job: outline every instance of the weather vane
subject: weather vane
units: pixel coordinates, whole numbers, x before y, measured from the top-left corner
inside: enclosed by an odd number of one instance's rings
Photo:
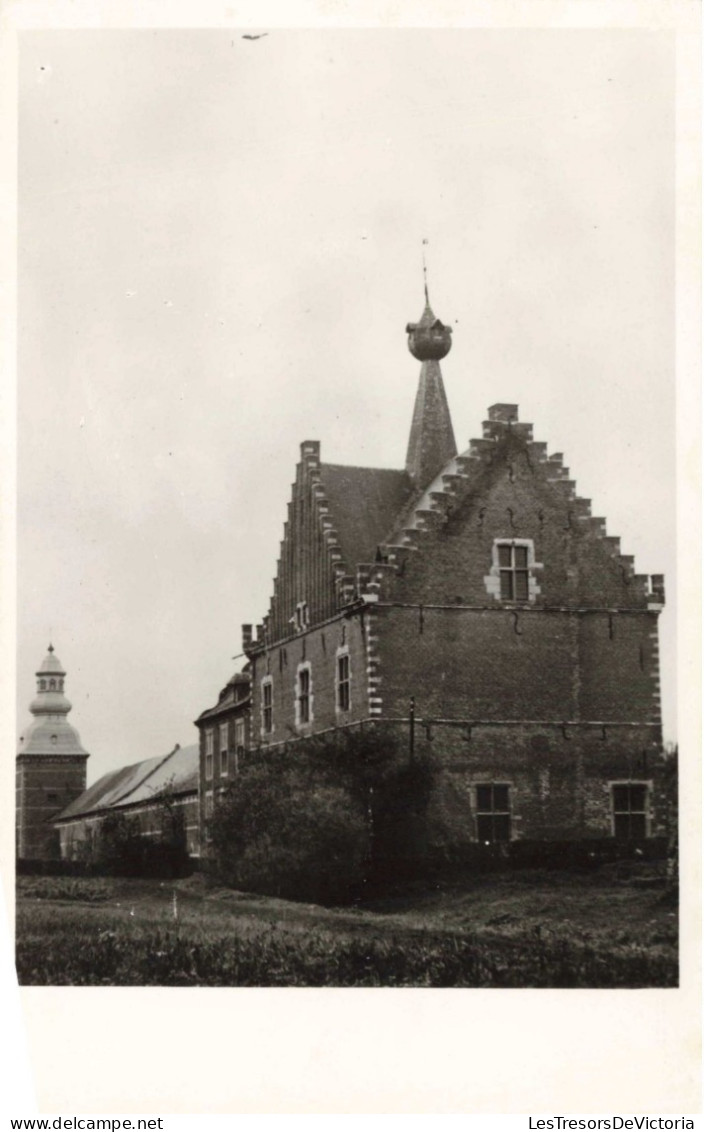
[[[427,268],[425,252],[425,248],[428,244],[428,239],[423,237],[422,244],[423,276],[424,280],[424,289],[426,304],[429,305],[428,287],[427,280]]]

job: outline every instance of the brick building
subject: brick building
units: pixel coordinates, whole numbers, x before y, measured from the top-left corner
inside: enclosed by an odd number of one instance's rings
[[[16,762],[16,859],[25,861],[59,859],[59,839],[52,820],[85,790],[87,754],[81,744],[79,734],[67,719],[72,706],[64,693],[65,671],[51,644],[37,674],[37,694],[29,707],[34,719],[21,737]]]
[[[37,674],[37,695],[29,707],[34,719],[21,737],[16,762],[17,787],[16,816],[17,860],[24,863],[52,860],[76,860],[88,857],[106,816],[120,811],[129,819],[133,830],[147,837],[158,836],[162,831],[165,804],[183,812],[188,852],[196,858],[200,850],[198,790],[198,748],[195,744],[182,748],[177,745],[172,752],[110,771],[86,790],[86,765],[89,755],[82,747],[78,733],[66,720],[72,706],[64,694],[65,671],[51,644]]]
[[[410,752],[428,754],[437,768],[428,818],[429,837],[435,845],[508,840],[654,837],[665,832],[657,620],[664,603],[663,577],[641,575],[578,492],[560,453],[551,455],[511,403],[491,406],[480,436],[458,455],[439,364],[451,347],[451,330],[435,317],[427,303],[420,322],[407,326],[410,351],[422,363],[405,469],[393,470],[344,466],[322,462],[319,441],[302,443],[269,610],[256,632],[244,625],[243,642],[251,673],[252,747],[268,747],[339,727],[384,727],[397,733]]]
[[[163,837],[167,825],[176,813],[182,813],[188,855],[196,859],[200,853],[199,803],[198,792],[198,747],[194,744],[184,747],[177,745],[169,754],[157,756],[108,772],[64,809],[53,821],[59,836],[61,858],[65,860],[84,860],[92,857],[103,821],[110,815],[119,814],[124,816],[132,833],[147,838]]]
[[[577,491],[560,454],[551,455],[511,403],[491,405],[480,436],[458,455],[439,363],[451,348],[451,330],[435,317],[427,302],[420,322],[407,325],[409,351],[422,363],[404,469],[392,470],[323,463],[318,440],[302,443],[269,609],[260,626],[243,625],[243,650],[249,662],[221,691],[216,704],[198,715],[199,743],[110,773],[85,791],[86,753],[66,717],[71,706],[63,695],[64,671],[51,648],[39,671],[32,723],[17,757],[19,858],[79,857],[106,814],[118,810],[133,817],[145,834],[154,834],[162,794],[184,807],[191,856],[207,851],[207,821],[245,754],[288,743],[295,758],[295,740],[342,728],[383,729],[396,737],[403,759],[428,755],[435,769],[423,840],[433,849],[489,842],[653,838],[666,834],[668,806],[662,756],[657,619],[664,604],[663,577],[641,575]]]
[[[195,722],[199,732],[199,810],[198,815],[202,848],[207,849],[207,824],[217,799],[238,772],[240,760],[250,745],[251,698],[249,673],[245,671],[234,675],[220,692],[217,703],[212,707],[203,711]]]

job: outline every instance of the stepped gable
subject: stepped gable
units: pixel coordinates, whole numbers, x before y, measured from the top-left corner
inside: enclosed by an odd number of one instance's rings
[[[412,494],[412,483],[404,471],[320,463],[320,442],[304,441],[288,508],[269,610],[253,641],[248,626],[243,627],[244,650],[289,638],[302,628],[302,623],[297,621],[297,610],[305,604],[304,624],[315,624],[333,616],[339,608],[354,597],[357,562],[376,554],[377,547]]]
[[[375,571],[369,566],[367,574],[378,589],[389,579],[388,565],[400,573],[408,556],[428,546],[444,532],[451,533],[472,506],[501,475],[511,484],[528,475],[534,483],[536,491],[535,513],[529,516],[531,522],[542,521],[538,495],[548,491],[550,501],[564,513],[563,537],[582,536],[597,544],[602,554],[611,560],[623,589],[624,603],[659,608],[665,603],[663,575],[640,575],[635,573],[633,556],[620,553],[620,538],[607,535],[605,518],[591,516],[591,501],[577,495],[576,484],[570,477],[560,452],[549,456],[546,443],[534,441],[532,424],[518,422],[518,405],[499,403],[489,408],[481,439],[471,440],[468,449],[450,461],[404,513],[380,548],[386,568]],[[521,516],[507,508],[506,535],[510,535]]]

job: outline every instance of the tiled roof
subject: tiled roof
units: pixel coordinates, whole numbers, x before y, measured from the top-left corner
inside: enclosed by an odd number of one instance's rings
[[[150,800],[169,791],[180,794],[198,790],[199,752],[198,743],[178,749],[168,756],[161,763],[129,796],[125,798],[123,804],[133,804]]]
[[[198,744],[176,749],[168,755],[156,757],[109,772],[100,779],[62,811],[57,820],[62,820],[100,811],[129,805],[149,799],[171,787],[179,794],[197,789],[199,749]]]
[[[374,561],[377,546],[384,541],[393,527],[399,514],[408,503],[413,490],[411,480],[405,471],[347,466],[322,463],[320,467],[321,480],[330,509],[330,517],[338,536],[344,563],[351,572],[358,563]]]

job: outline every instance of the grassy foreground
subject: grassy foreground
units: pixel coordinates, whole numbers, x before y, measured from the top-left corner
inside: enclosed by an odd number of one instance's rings
[[[656,881],[613,876],[523,873],[474,879],[461,886],[380,902],[363,909],[331,909],[238,893],[211,885],[201,876],[175,882],[62,878],[19,878],[16,934],[18,978],[25,985],[505,987],[628,987],[677,985],[676,915]]]

